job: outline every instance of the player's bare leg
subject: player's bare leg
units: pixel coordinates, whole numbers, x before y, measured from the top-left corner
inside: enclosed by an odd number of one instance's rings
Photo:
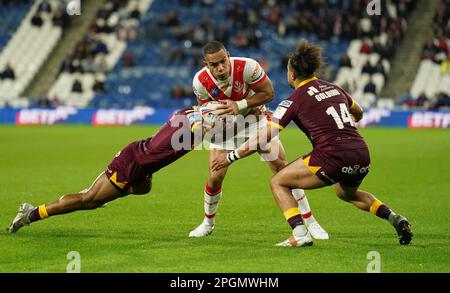
[[[209,152],[209,174],[208,179],[205,185],[204,196],[204,206],[205,216],[203,222],[193,230],[189,233],[189,237],[202,237],[210,235],[213,231],[215,223],[215,218],[218,206],[222,195],[222,191],[221,187],[226,174],[228,168],[224,168],[218,171],[211,171],[212,162],[218,157],[226,157],[228,151],[219,149],[211,149]]]
[[[379,217],[387,220],[393,225],[397,232],[398,238],[401,245],[406,245],[411,242],[413,235],[411,230],[411,226],[407,219],[401,215],[394,212],[379,200],[369,193],[358,189],[360,186],[347,186],[341,183],[335,185],[336,191],[336,195],[343,200],[351,203],[360,209],[365,211],[369,211],[373,214]]]
[[[298,209],[296,200],[292,197],[291,189],[313,189],[326,186],[327,185],[310,171],[301,158],[300,158],[288,165],[271,178],[270,184],[273,195],[280,209],[283,213],[287,221],[293,230],[291,237],[283,242],[277,244],[277,246],[290,246],[299,247],[312,245],[313,241],[311,234],[306,228],[304,224]]]
[[[131,193],[138,194],[149,193],[151,185],[151,180],[142,184],[142,186],[132,187],[131,186],[127,192],[121,193],[115,188],[104,173],[101,173],[89,188],[75,194],[68,194],[61,197],[55,201],[35,207],[27,203],[22,204],[16,217],[13,221],[11,225],[7,230],[10,233],[14,233],[21,228],[28,225],[33,222],[52,216],[69,213],[79,210],[86,210],[98,208],[108,202]]]
[[[305,193],[303,189],[292,189],[291,192],[298,204],[298,208],[300,212],[305,225],[311,234],[314,239],[323,240],[329,239],[328,233],[322,228],[313,215],[307,198]],[[285,167],[288,163],[286,159],[286,153],[282,144],[278,136],[273,138],[267,146],[267,150],[258,152],[260,155],[268,164],[273,173],[275,174]]]

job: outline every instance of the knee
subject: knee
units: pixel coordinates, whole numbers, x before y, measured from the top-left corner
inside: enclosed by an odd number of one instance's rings
[[[280,176],[275,175],[271,178],[270,183],[270,188],[273,190],[277,188],[281,185]]]
[[[287,161],[283,160],[278,160],[273,163],[274,169],[275,172],[279,172],[281,170],[287,165]]]
[[[209,187],[214,188],[218,188],[222,185],[225,176],[221,174],[214,174],[209,177],[208,182]]]

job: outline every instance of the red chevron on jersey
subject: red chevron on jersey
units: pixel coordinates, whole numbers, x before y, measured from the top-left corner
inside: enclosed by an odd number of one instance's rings
[[[205,88],[208,92],[211,97],[216,100],[220,100],[229,99],[229,97],[224,94],[219,88],[205,69],[198,77],[200,82]]]

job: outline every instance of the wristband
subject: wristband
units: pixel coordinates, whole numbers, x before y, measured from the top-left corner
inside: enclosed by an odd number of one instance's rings
[[[248,107],[248,103],[246,99],[243,99],[236,102],[236,103],[238,107],[239,111],[247,108]]]
[[[237,151],[238,150],[234,150],[228,153],[226,158],[228,162],[229,164],[230,162],[230,164],[239,159],[240,159],[240,157]]]

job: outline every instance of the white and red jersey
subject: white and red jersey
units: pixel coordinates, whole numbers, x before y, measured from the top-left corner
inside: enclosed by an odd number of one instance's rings
[[[193,80],[193,90],[199,103],[204,103],[210,100],[220,101],[229,99],[234,101],[238,101],[254,94],[252,89],[264,82],[268,78],[264,70],[257,61],[249,58],[235,57],[230,57],[230,69],[231,73],[229,78],[223,81],[217,80],[212,74],[206,66],[197,72]]]

